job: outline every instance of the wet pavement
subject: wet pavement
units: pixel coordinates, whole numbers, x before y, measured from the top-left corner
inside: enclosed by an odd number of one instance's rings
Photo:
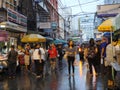
[[[7,78],[7,76],[1,76],[2,79],[0,81],[0,90],[107,90],[106,85],[106,77],[99,75],[97,77],[95,76],[90,76],[89,72],[85,63],[83,66],[81,62],[79,62],[79,65],[75,66],[75,75],[70,77],[68,76],[67,65],[65,61],[63,61],[63,63],[59,65],[58,64],[58,68],[57,71],[53,71],[48,73],[44,78],[37,79],[34,74],[33,74],[30,72],[26,72],[24,71],[17,75],[17,77],[12,79]]]

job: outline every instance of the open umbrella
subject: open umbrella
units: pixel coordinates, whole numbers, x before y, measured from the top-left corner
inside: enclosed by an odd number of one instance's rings
[[[27,43],[28,41],[29,43],[36,42],[46,42],[46,38],[38,34],[31,34],[24,36],[21,40],[21,42]]]
[[[53,42],[53,43],[58,44],[66,44],[67,42],[67,41],[60,39],[55,39]]]
[[[111,40],[112,43],[112,39],[113,37],[112,38],[113,33],[112,35],[113,31],[115,31],[116,27],[115,22],[116,19],[114,18],[110,18],[106,20],[99,26],[98,27],[98,31],[103,32],[110,32],[110,36]]]

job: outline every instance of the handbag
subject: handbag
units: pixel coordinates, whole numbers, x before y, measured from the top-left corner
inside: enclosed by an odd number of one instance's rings
[[[75,60],[74,62],[74,66],[79,66],[79,62]]]
[[[63,59],[67,60],[67,53],[65,53],[63,57]]]

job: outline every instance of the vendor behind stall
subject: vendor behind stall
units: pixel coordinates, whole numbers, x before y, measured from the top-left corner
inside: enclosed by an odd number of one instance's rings
[[[7,46],[3,46],[2,50],[2,54],[7,54]]]

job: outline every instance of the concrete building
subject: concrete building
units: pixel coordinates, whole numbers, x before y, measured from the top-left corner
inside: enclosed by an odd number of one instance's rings
[[[63,12],[61,12],[61,15],[64,19],[64,34],[65,40],[68,40],[70,37],[72,33],[71,34],[72,26],[72,10],[73,9],[69,8],[64,7],[63,9],[62,7]]]
[[[61,16],[59,16],[59,31],[58,35],[59,37],[57,38],[64,39],[65,39],[65,31],[64,33],[65,27],[65,21],[63,17]]]
[[[80,18],[79,22],[80,20],[80,30],[82,30],[82,37],[83,41],[89,41],[90,38],[94,38],[94,14],[89,14],[89,16],[85,15],[81,15]]]
[[[17,8],[19,13],[20,13],[26,16],[27,18],[27,26],[28,32],[26,33],[30,33],[30,31],[36,31],[36,16],[35,11],[36,13],[35,8],[35,2],[34,4],[33,0],[17,0],[18,2]]]
[[[59,36],[56,36],[56,32],[58,32],[59,20],[58,8],[58,4],[57,0],[33,0],[35,1],[31,0],[19,0],[20,4],[19,5],[20,8],[21,6],[20,10],[22,7],[21,13],[24,13],[28,18],[28,32],[31,33],[38,33],[46,37],[48,37],[55,38]]]
[[[9,42],[8,40],[9,45],[13,45],[17,46],[17,44],[19,44],[21,38],[27,31],[27,17],[17,12],[17,8],[18,2],[15,0],[1,0],[0,3],[0,19],[1,17],[0,22],[0,29],[5,30],[9,32]]]

